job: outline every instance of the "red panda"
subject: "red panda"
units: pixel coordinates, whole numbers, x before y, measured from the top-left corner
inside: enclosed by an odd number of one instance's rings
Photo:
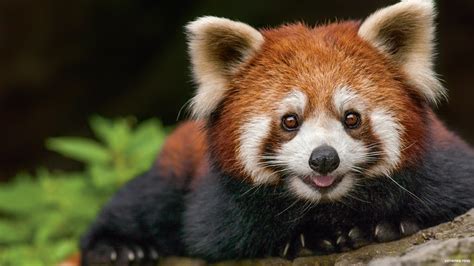
[[[434,2],[426,0],[406,0],[377,11],[362,22],[350,21],[312,27],[299,23],[286,25],[273,29],[257,30],[246,24],[218,17],[202,17],[186,26],[194,79],[198,87],[191,104],[194,120],[182,124],[168,138],[153,168],[130,182],[105,206],[81,242],[82,264],[87,265],[101,262],[144,263],[155,260],[160,255],[184,255],[201,257],[210,261],[271,256],[295,257],[303,248],[318,252],[341,251],[362,246],[374,241],[386,242],[411,234],[420,229],[446,221],[474,206],[474,150],[444,126],[431,109],[446,97],[446,91],[433,72]]]

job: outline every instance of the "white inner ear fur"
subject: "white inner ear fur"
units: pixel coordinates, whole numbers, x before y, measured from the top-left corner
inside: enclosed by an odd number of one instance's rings
[[[382,52],[386,54],[398,63],[409,78],[409,82],[425,97],[427,101],[435,104],[441,99],[446,97],[446,91],[436,76],[436,74],[433,70],[434,46],[434,21],[436,14],[434,4],[432,0],[404,0],[396,4],[379,10],[367,18],[361,26],[358,33],[360,37],[366,40]]]
[[[189,53],[191,58],[193,77],[198,86],[197,91],[191,102],[191,108],[193,116],[199,118],[205,118],[214,110],[222,99],[228,87],[228,82],[229,76],[236,72],[239,66],[251,57],[260,47],[264,40],[262,34],[257,30],[246,24],[222,18],[207,16],[197,19],[186,26],[188,39]]]

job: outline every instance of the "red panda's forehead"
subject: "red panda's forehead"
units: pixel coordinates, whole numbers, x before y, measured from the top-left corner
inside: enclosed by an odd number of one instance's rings
[[[276,29],[263,31],[265,41],[259,52],[233,80],[231,85],[238,91],[239,99],[248,102],[259,101],[259,108],[265,108],[269,104],[280,99],[296,88],[302,91],[308,96],[309,104],[314,107],[329,107],[335,90],[343,86],[349,87],[363,97],[367,97],[369,103],[380,104],[388,104],[405,100],[406,94],[397,80],[398,72],[383,55],[379,54],[375,49],[361,39],[357,34],[359,23],[355,22],[347,22],[311,28],[300,24],[285,26]],[[386,99],[388,103],[381,103]],[[384,88],[379,91],[375,88]]]

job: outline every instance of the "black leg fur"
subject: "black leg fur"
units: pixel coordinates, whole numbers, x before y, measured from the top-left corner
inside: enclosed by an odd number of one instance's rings
[[[184,246],[180,240],[181,218],[183,211],[183,191],[167,180],[173,180],[169,178],[163,178],[157,175],[154,169],[147,173],[134,179],[124,186],[105,206],[90,229],[83,237],[81,241],[82,265],[89,265],[100,264],[105,261],[111,262],[116,261],[120,264],[120,260],[141,261],[155,261],[158,255],[181,254]]]
[[[188,255],[202,257],[210,261],[229,259],[275,256],[282,256],[288,258],[294,258],[306,246],[301,242],[306,242],[307,238],[304,234],[302,225],[310,221],[313,207],[309,202],[300,201],[290,194],[283,186],[273,187],[253,187],[233,177],[222,175],[212,175],[195,191],[189,194],[186,200],[186,207],[183,226],[183,233]],[[303,233],[304,241],[300,240]]]

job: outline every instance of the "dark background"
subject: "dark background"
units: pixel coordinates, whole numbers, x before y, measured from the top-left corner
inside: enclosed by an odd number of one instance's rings
[[[350,18],[357,19],[364,18],[376,9],[397,2],[375,0],[353,1],[346,0],[316,1],[218,1],[196,1],[186,0],[165,2],[156,0],[1,0],[0,5],[0,116],[2,128],[0,132],[0,179],[7,179],[20,170],[33,170],[40,165],[56,168],[70,169],[78,166],[44,149],[44,139],[51,136],[74,135],[90,136],[87,121],[92,114],[114,117],[124,115],[135,115],[139,120],[151,117],[158,117],[166,124],[175,124],[178,110],[192,94],[193,90],[188,63],[183,27],[187,22],[203,15],[215,15],[243,21],[257,27],[276,26],[284,22],[303,21],[312,24]],[[450,1],[439,1],[437,70],[449,90],[449,104],[444,103],[437,111],[446,123],[470,142],[474,144],[474,87],[474,1],[460,0]]]

